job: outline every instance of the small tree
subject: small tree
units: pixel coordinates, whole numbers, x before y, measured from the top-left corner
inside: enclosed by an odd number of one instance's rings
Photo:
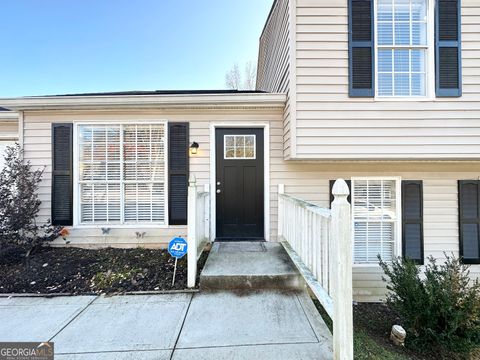
[[[237,90],[254,90],[256,83],[256,68],[253,63],[250,61],[245,64],[244,75],[241,74],[238,64],[234,64],[231,70],[226,73],[225,78],[225,84],[228,89]]]
[[[382,279],[388,283],[387,288],[390,292],[387,296],[387,303],[399,313],[408,332],[407,341],[417,347],[425,348],[432,347],[439,344],[450,350],[457,351],[468,351],[474,347],[480,345],[480,284],[478,280],[472,282],[469,275],[469,267],[453,256],[451,257],[445,254],[446,260],[444,264],[438,265],[433,257],[429,257],[429,262],[425,267],[423,274],[418,266],[411,261],[402,259],[394,259],[389,265],[380,259],[380,265],[388,278]]]
[[[18,144],[12,147],[7,147],[5,157],[5,166],[0,172],[0,247],[5,247],[11,245],[21,246],[25,248],[27,257],[34,250],[39,246],[54,239],[59,236],[61,228],[53,226],[49,222],[39,225],[37,223],[37,218],[40,208],[41,202],[37,193],[44,169],[33,170],[30,162],[24,162],[20,146]]]

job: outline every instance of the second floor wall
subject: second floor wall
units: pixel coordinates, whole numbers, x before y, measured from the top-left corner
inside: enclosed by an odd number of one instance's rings
[[[423,8],[403,19],[402,9],[389,11],[391,0],[362,1],[372,4],[372,22],[376,21],[371,34],[382,40],[376,42],[372,78],[374,85],[372,97],[351,97],[349,68],[349,14],[349,0],[276,0],[261,39],[257,87],[262,90],[287,93],[289,98],[285,116],[284,152],[287,159],[425,159],[429,160],[480,159],[480,0],[461,0],[461,97],[440,97],[436,95],[435,52],[435,0],[425,0]],[[389,33],[378,26],[392,26],[392,38],[401,44],[402,22],[407,24],[407,42],[412,46],[402,45],[397,49],[383,46]],[[422,61],[415,61],[417,47],[423,50]],[[405,1],[410,9],[423,1]],[[385,55],[385,48],[392,52],[389,60]],[[441,21],[448,21],[453,17],[443,16]],[[407,68],[395,73],[393,68]],[[408,56],[402,62],[402,52]],[[417,69],[420,63],[422,72]]]

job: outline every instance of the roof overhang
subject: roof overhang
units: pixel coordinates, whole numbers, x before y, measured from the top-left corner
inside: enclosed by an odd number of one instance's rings
[[[0,106],[16,111],[37,110],[67,110],[90,109],[113,109],[162,108],[175,108],[179,109],[200,108],[211,108],[215,109],[228,108],[240,109],[241,108],[262,109],[284,108],[286,100],[286,94],[256,93],[248,93],[246,94],[211,94],[159,95],[126,95],[92,96],[57,96],[6,98],[0,98]]]

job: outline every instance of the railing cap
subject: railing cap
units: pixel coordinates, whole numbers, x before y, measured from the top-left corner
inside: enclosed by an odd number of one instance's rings
[[[344,179],[340,179],[337,179],[334,184],[332,190],[332,194],[335,196],[348,196],[350,193],[349,187],[348,186]]]

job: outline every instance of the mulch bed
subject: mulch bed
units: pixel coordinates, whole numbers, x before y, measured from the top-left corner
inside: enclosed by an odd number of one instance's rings
[[[119,293],[138,291],[180,290],[186,289],[187,270],[186,263],[186,256],[178,260],[175,284],[171,286],[175,259],[170,256],[167,250],[161,249],[120,249],[110,248],[94,250],[75,248],[47,248],[39,249],[27,259],[20,255],[20,251],[10,250],[0,254],[0,293],[26,293],[49,294],[55,293],[82,294]],[[201,271],[208,255],[206,251],[202,256],[198,264]]]

